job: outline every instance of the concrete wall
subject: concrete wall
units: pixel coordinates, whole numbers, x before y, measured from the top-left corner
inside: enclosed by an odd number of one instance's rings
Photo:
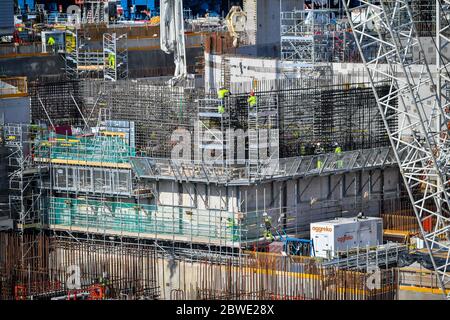
[[[232,212],[238,212],[238,197],[239,189],[235,187],[218,186],[218,185],[199,183],[190,183],[186,182],[180,183],[172,181],[165,181],[161,180],[155,185],[157,196],[157,203],[161,205],[189,207],[204,210],[210,209],[217,210],[222,210]]]
[[[7,35],[11,35],[14,31],[14,0],[0,0],[0,36]]]
[[[65,74],[65,63],[64,58],[60,55],[56,55],[42,56],[37,55],[33,56],[20,56],[9,58],[0,58],[0,75],[11,76],[26,76],[30,81],[44,75],[60,75]],[[155,69],[156,74],[150,74],[150,76],[167,75],[172,75],[170,68],[174,68],[173,55],[168,55],[159,50],[144,50],[140,51],[130,51],[128,56],[129,58],[129,74],[131,78],[142,77],[149,73],[153,69]],[[187,51],[187,58],[190,62],[187,66],[193,67],[195,63],[195,57],[202,55],[203,48],[189,48]]]
[[[15,97],[11,98],[0,98],[0,123],[3,119],[4,123],[30,123],[30,97]]]
[[[161,180],[155,185],[158,196],[157,200],[160,205],[191,207],[201,209],[215,209],[231,211],[251,212],[283,207],[290,207],[311,208],[311,202],[315,203],[335,201],[344,202],[351,202],[358,198],[365,197],[368,201],[370,197],[393,196],[399,191],[399,173],[396,167],[383,170],[360,171],[326,176],[319,176],[283,181],[275,181],[246,186],[227,186],[211,184],[168,181]],[[373,213],[377,213],[376,208]]]
[[[32,56],[5,58],[0,59],[0,75],[11,76],[24,76],[28,77],[28,80],[33,80],[43,75],[56,75],[65,73],[65,63],[62,57],[58,55],[54,56]]]
[[[422,46],[424,51],[427,62],[434,65],[436,64],[437,51],[435,42],[436,40],[430,37],[421,37],[420,40]],[[448,60],[450,56],[450,47],[448,44],[440,50],[440,54],[447,58],[443,61],[448,61]],[[419,58],[417,50],[416,52],[414,52],[415,59]]]
[[[398,292],[398,300],[444,300],[444,298],[441,294],[425,292],[414,291],[408,290],[404,290],[401,286]]]
[[[302,75],[302,71],[296,63],[286,61],[284,62],[278,59],[268,58],[258,58],[250,56],[213,55],[211,54],[205,53],[205,87],[208,89],[212,87],[218,87],[221,80],[221,65],[224,59],[229,60],[230,72],[230,83],[249,82],[256,80],[270,80],[292,78],[298,78]]]
[[[305,72],[300,65],[292,62],[284,61],[277,59],[259,58],[248,56],[226,56],[205,54],[205,86],[208,90],[213,87],[218,87],[221,80],[221,65],[223,60],[228,59],[230,67],[230,83],[249,83],[254,80],[258,81],[291,78],[299,78]],[[366,83],[370,81],[367,73],[363,64],[359,63],[332,63],[332,71],[334,75],[348,76],[349,84]],[[434,104],[434,98],[429,86],[423,85],[420,93],[425,108],[429,108],[430,112]],[[404,108],[405,106],[413,112],[417,112],[408,94],[404,94],[404,101],[399,100],[400,107]],[[418,75],[422,72],[422,66],[415,66],[412,72]],[[435,79],[437,78],[436,65],[430,65],[430,69]],[[388,70],[388,65],[378,65],[380,70]],[[405,121],[403,117],[399,115],[399,126]],[[397,76],[402,80],[402,73],[398,71]],[[434,57],[431,54],[430,58]]]
[[[243,0],[243,9],[247,14],[247,22],[246,31],[247,43],[253,47],[248,48],[247,53],[254,55],[268,57],[278,57],[280,52],[280,11],[290,11],[296,8],[303,8],[304,0]]]
[[[309,226],[311,222],[321,221],[338,217],[352,217],[362,212],[367,216],[379,216],[381,208],[380,200],[384,197],[396,197],[399,193],[399,171],[395,167],[382,170],[361,171],[343,174],[277,181],[266,182],[255,185],[226,187],[222,185],[168,181],[159,181],[155,185],[156,202],[161,205],[187,207],[204,210],[211,209],[234,213],[242,212],[246,213],[247,221],[256,224],[248,234],[248,238],[254,238],[260,227],[256,221],[262,220],[262,215],[265,211],[272,217],[272,221],[277,222],[284,213],[287,220],[286,230],[301,236],[308,236]]]

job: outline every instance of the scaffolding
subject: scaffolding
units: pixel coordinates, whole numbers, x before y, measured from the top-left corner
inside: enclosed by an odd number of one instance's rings
[[[228,219],[234,219],[234,213],[218,210],[204,210],[172,206],[154,205],[120,202],[112,202],[103,200],[62,198],[53,196],[50,200],[49,217],[49,224],[51,229],[84,232],[88,233],[116,235],[169,241],[229,246],[239,246],[242,238],[246,237],[246,233],[242,226],[237,224],[233,226],[228,226]]]
[[[55,133],[45,133],[38,141],[39,149],[33,154],[36,164],[48,165],[51,177],[45,181],[44,188],[50,192],[47,218],[52,231],[73,235],[82,234],[140,239],[160,242],[163,248],[182,247],[193,255],[206,250],[235,250],[266,245],[264,212],[272,216],[279,231],[296,237],[307,230],[309,217],[317,218],[327,214],[335,215],[342,211],[354,212],[368,203],[369,199],[349,204],[322,203],[316,207],[304,203],[294,205],[282,202],[280,188],[278,201],[275,190],[268,191],[271,183],[287,189],[286,179],[319,178],[366,170],[382,170],[394,165],[391,149],[383,144],[383,136],[377,126],[376,108],[365,88],[336,79],[328,78],[322,82],[318,78],[313,81],[319,88],[311,89],[311,80],[278,80],[254,85],[257,105],[252,109],[248,102],[248,94],[242,86],[221,102],[199,89],[166,86],[145,80],[138,82],[124,80],[112,81],[90,80],[32,84],[33,121],[46,121]],[[289,140],[312,141],[314,136],[345,141],[348,127],[353,129],[373,125],[371,136],[379,139],[351,145],[340,154],[300,154],[301,149],[283,149]],[[194,147],[189,149],[188,155],[213,152],[210,158],[173,158],[173,132],[183,128]],[[238,134],[244,142],[245,153],[239,158],[235,149],[235,136],[231,139],[226,130],[256,131],[257,136]],[[286,126],[295,123],[308,127],[304,134],[293,138],[285,136]],[[334,132],[325,122],[344,121]],[[52,100],[59,97],[63,99],[53,101],[61,111],[52,110]],[[270,192],[272,199],[270,204],[265,201],[265,192]],[[257,193],[253,196],[247,194],[246,186]],[[220,113],[218,108],[223,102],[225,113]],[[369,138],[358,132],[361,142]],[[324,165],[320,168],[316,167],[319,157]]]
[[[104,62],[103,59],[103,52],[91,49],[89,43],[90,38],[86,30],[66,28],[66,50],[65,52],[66,74],[69,79],[80,79],[93,77],[98,79],[103,73]]]
[[[66,40],[65,61],[65,65],[67,77],[70,79],[74,79],[78,78],[78,63],[79,45],[78,30],[76,29],[67,28],[66,33]]]
[[[102,78],[109,81],[114,81],[128,78],[128,46],[126,33],[119,35],[115,33],[103,33],[103,45],[101,51],[92,47],[96,45],[92,43],[88,31],[90,29],[75,29],[67,28],[66,33],[66,49],[65,54],[66,70],[66,74],[69,79],[98,78]]]
[[[345,53],[348,49],[349,41],[349,33],[344,31],[337,23],[339,13],[339,9],[332,9],[324,7],[315,8],[298,10],[287,12],[281,12],[281,59],[287,61],[295,61],[304,63],[312,68],[318,63],[337,62],[341,62],[345,61]]]
[[[43,192],[40,187],[45,175],[48,173],[48,168],[44,166],[38,166],[34,167],[32,163],[32,155],[34,147],[34,140],[40,133],[40,127],[20,124],[8,124],[3,126],[3,132],[5,139],[5,145],[9,150],[9,155],[7,156],[9,185],[9,194],[10,213],[14,216],[18,223],[18,228],[22,230],[31,227],[35,226],[39,227],[42,222]]]
[[[104,79],[110,81],[115,81],[129,78],[128,77],[128,64],[127,35],[126,33],[119,36],[115,33],[103,33],[103,58],[104,64],[103,69],[104,73]]]
[[[83,0],[82,17],[82,24],[95,24],[108,23],[108,19],[107,8],[108,0]]]
[[[2,160],[7,162],[7,169],[9,189],[9,209],[10,215],[15,221],[15,227],[21,240],[20,261],[20,267],[25,268],[41,257],[41,252],[35,255],[30,255],[30,250],[35,244],[36,238],[30,239],[25,236],[25,233],[31,230],[37,234],[42,233],[45,222],[46,198],[46,192],[43,186],[43,181],[49,176],[48,167],[36,165],[33,160],[33,153],[36,147],[35,140],[42,133],[42,127],[36,125],[20,124],[6,124],[2,126],[4,146],[8,151],[7,158]]]
[[[393,166],[395,162],[392,150],[388,147],[381,147],[363,150],[349,151],[337,155],[333,153],[327,153],[319,155],[293,157],[280,159],[276,161],[271,161],[260,165],[261,169],[257,174],[250,174],[250,164],[248,160],[234,166],[218,171],[217,167],[205,164],[201,161],[176,161],[169,159],[157,159],[145,157],[135,157],[130,160],[137,176],[149,179],[164,179],[176,181],[205,182],[232,186],[253,184],[252,183],[293,178],[323,176],[346,172],[355,172],[364,169],[368,170]],[[322,168],[317,168],[316,164],[319,159],[323,164]]]
[[[256,96],[256,103],[253,107],[248,103],[248,121],[247,125],[248,131],[248,147],[249,177],[255,177],[260,176],[263,168],[272,172],[276,172],[279,161],[279,133],[278,124],[279,126],[278,115],[279,95],[275,94],[263,96]]]
[[[36,149],[33,153],[34,163],[50,165],[50,178],[41,188],[51,191],[46,219],[51,230],[92,234],[115,235],[176,242],[239,248],[265,242],[264,233],[264,212],[277,219],[282,213],[280,228],[289,234],[298,234],[300,225],[298,207],[282,207],[244,208],[238,209],[230,207],[200,209],[195,203],[199,186],[193,186],[195,190],[190,192],[187,187],[185,192],[193,201],[193,206],[187,206],[180,203],[172,196],[172,203],[161,204],[157,201],[159,189],[154,182],[177,179],[179,183],[234,183],[230,178],[237,170],[218,170],[215,162],[200,161],[201,165],[193,165],[189,162],[173,160],[166,169],[154,167],[160,164],[149,158],[136,159],[136,154],[123,132],[100,131],[96,134],[88,135],[81,133],[77,136],[60,135],[43,133],[35,139]],[[236,177],[235,185],[245,185],[266,179],[271,182],[275,179],[298,178],[303,170],[305,176],[347,172],[352,169],[356,170],[376,168],[382,168],[394,162],[388,148],[373,153],[375,149],[370,149],[359,153],[328,154],[332,158],[323,160],[324,166],[318,171],[314,165],[316,158],[283,159],[271,173],[267,167],[256,176],[244,165],[241,177]],[[221,180],[215,182],[213,174]],[[200,172],[200,176],[191,176]],[[302,223],[307,226],[305,219]],[[338,164],[345,163],[345,167]],[[245,181],[245,174],[249,180]]]
[[[37,141],[39,148],[35,153],[35,162],[49,162],[57,164],[67,164],[119,168],[129,168],[129,158],[135,155],[135,150],[128,145],[122,134],[103,131],[97,135],[82,137],[52,134],[47,137],[44,137],[41,141]]]
[[[228,97],[222,100],[218,99],[200,99],[199,102],[197,117],[198,129],[198,145],[199,159],[208,164],[213,164],[225,167],[229,164],[231,159],[226,159],[229,157],[230,143],[228,136],[231,129],[230,113],[231,115],[230,105],[228,102]],[[218,110],[222,107],[224,111]]]

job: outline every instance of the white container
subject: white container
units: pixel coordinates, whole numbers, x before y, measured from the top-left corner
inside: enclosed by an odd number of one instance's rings
[[[313,241],[315,253],[315,257],[321,257],[330,259],[335,257],[337,251],[345,251],[359,247],[364,249],[368,246],[375,246],[383,243],[383,227],[381,218],[366,217],[364,218],[338,218],[331,220],[313,223],[310,224],[310,234]]]
[[[416,242],[416,249],[423,249],[425,248],[425,244],[424,240],[418,237],[415,238]]]

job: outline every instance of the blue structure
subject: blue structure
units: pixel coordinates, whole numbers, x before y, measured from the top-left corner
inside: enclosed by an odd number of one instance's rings
[[[159,0],[117,0],[117,4],[121,6],[123,10],[123,18],[126,20],[143,20],[147,18],[147,15],[142,12],[145,11],[149,11],[152,16],[159,15]],[[207,1],[201,0],[184,0],[184,7],[191,9],[194,15],[198,14],[203,15],[208,11],[211,16],[220,15],[221,11],[225,10],[222,5],[223,0],[211,0]],[[18,5],[20,8],[22,14],[26,14],[28,12],[34,12],[36,7],[36,2],[45,4],[46,10],[50,13],[58,11],[58,6],[62,4],[64,9],[70,5],[75,4],[75,0],[18,0]]]
[[[159,15],[159,1],[153,0],[120,0],[120,4],[123,10],[123,15],[125,20],[144,20],[147,16],[141,12],[145,10],[150,11],[152,16]],[[212,0],[208,1],[200,0],[183,0],[185,9],[190,8],[194,14],[202,14],[209,12],[211,16],[220,15],[221,9],[221,0]]]
[[[313,241],[314,240],[294,238],[290,237],[287,237],[283,239],[284,245],[284,252],[285,252],[289,255],[304,255],[315,256],[315,251]]]
[[[282,234],[281,235],[280,230],[276,229],[275,230],[281,241],[283,241],[283,250],[286,254],[291,255],[297,255],[301,256],[304,255],[315,256],[314,243],[312,239],[303,239],[290,237],[286,234],[285,230],[281,229]]]
[[[13,0],[4,0],[0,1],[0,36],[7,35],[12,35],[14,32],[14,4]]]
[[[151,12],[152,16],[155,15],[156,9],[156,0],[120,0],[120,4],[123,9],[124,15],[125,20],[144,20],[147,16],[141,12],[147,10]]]
[[[35,8],[35,0],[18,0],[18,5],[20,8],[20,13],[24,14],[28,12],[34,12]]]
[[[44,1],[42,0],[38,2],[39,1],[33,0],[18,0],[18,5],[20,8],[20,12],[21,14],[25,14],[29,12],[35,12],[36,6],[36,2],[40,3],[45,5],[45,9],[50,13],[54,12],[58,12],[58,6],[62,4],[64,8],[72,4],[74,4],[74,0],[50,0]]]

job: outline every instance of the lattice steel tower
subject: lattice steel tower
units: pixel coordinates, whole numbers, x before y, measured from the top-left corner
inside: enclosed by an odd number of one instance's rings
[[[409,196],[413,206],[426,247],[439,280],[440,287],[445,296],[445,289],[450,281],[450,261],[449,170],[448,143],[449,127],[449,103],[447,91],[449,80],[447,69],[448,63],[439,53],[443,46],[448,44],[448,30],[449,26],[447,18],[449,1],[437,1],[439,14],[437,19],[439,70],[437,81],[428,64],[416,28],[416,23],[410,5],[410,1],[401,0],[391,1],[361,1],[357,7],[350,7],[350,1],[343,1],[348,19],[357,42],[359,51],[367,72],[394,151]],[[399,118],[399,129],[392,132],[387,124],[389,119],[388,112],[393,111]],[[376,79],[382,79],[388,82],[391,88],[387,93],[381,94],[375,90]],[[434,222],[432,228],[425,228],[423,222],[429,218]]]

